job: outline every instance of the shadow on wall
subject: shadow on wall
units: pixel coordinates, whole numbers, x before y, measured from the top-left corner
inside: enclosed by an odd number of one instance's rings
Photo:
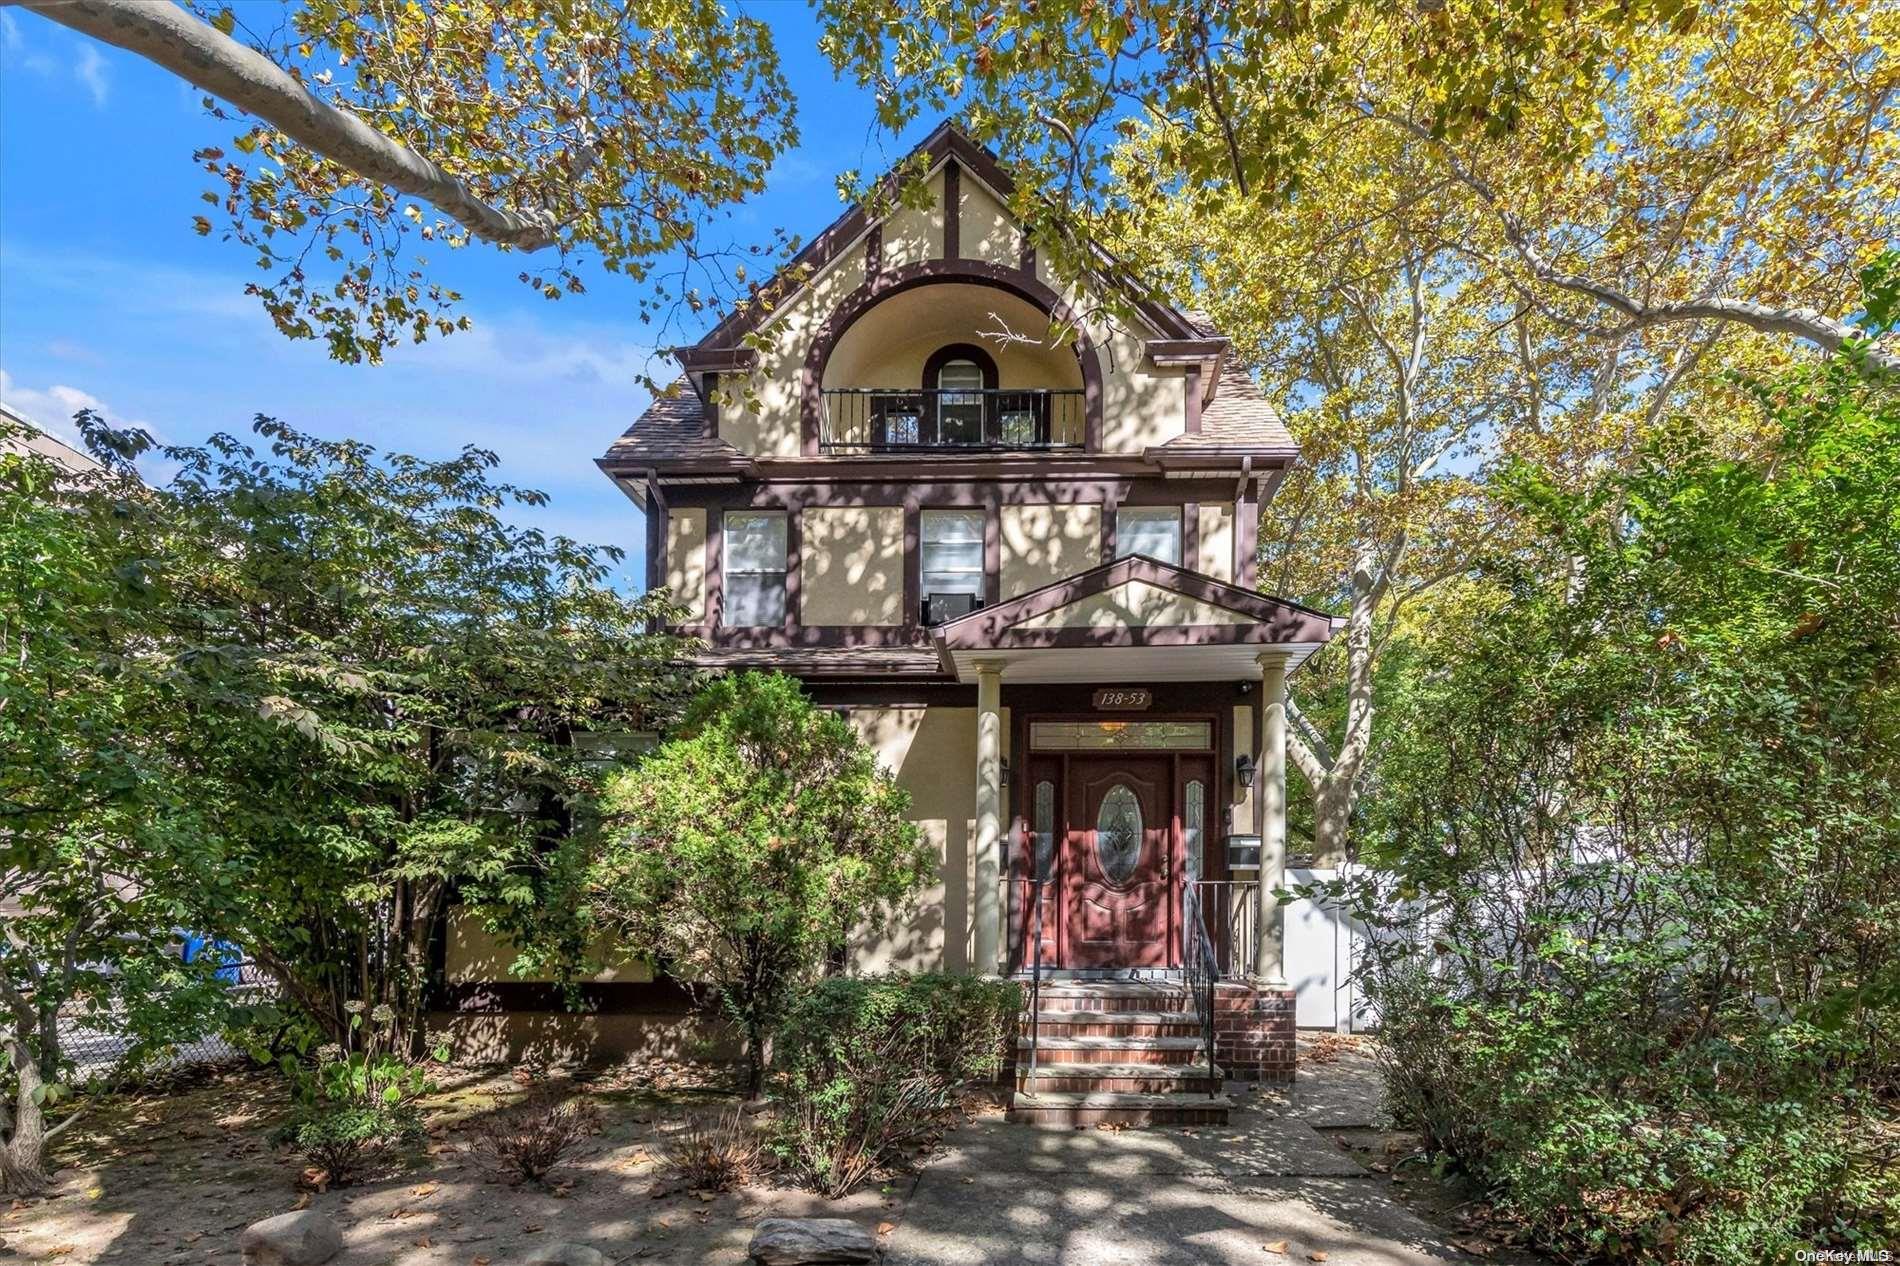
[[[579,1064],[628,1057],[734,1062],[743,1053],[739,1035],[728,1022],[707,1015],[654,1012],[588,1013],[513,1011],[476,1013],[433,1012],[429,1019],[430,1032],[447,1038],[458,1060],[476,1064],[511,1063]]]
[[[966,973],[974,955],[971,899],[974,883],[973,857],[977,713],[975,709],[910,706],[853,708],[850,720],[913,799],[911,814],[939,858],[939,878],[880,937],[858,937],[852,969],[864,973],[897,970]],[[1010,731],[1006,708],[1002,728],[1006,746]]]

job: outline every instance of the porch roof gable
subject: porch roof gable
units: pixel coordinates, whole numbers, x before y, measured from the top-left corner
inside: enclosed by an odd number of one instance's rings
[[[1145,656],[1114,655],[1113,666],[1160,679],[1177,678],[1184,672],[1225,678],[1266,647],[1283,646],[1295,665],[1327,642],[1344,623],[1343,619],[1144,556],[1126,556],[943,624],[930,634],[945,669],[963,678],[974,659],[1004,655],[1016,669],[1004,676],[1027,681],[1053,670],[1072,680],[1083,662],[1073,651],[1153,649]],[[1107,670],[1109,658],[1090,658]]]

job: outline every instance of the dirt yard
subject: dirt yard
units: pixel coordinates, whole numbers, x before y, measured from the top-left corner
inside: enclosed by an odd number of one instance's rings
[[[805,1191],[768,1184],[720,1195],[684,1191],[654,1196],[663,1172],[657,1149],[689,1116],[735,1103],[714,1072],[668,1066],[618,1070],[555,1086],[585,1095],[600,1106],[602,1129],[540,1187],[514,1187],[488,1180],[471,1154],[467,1123],[530,1092],[508,1075],[447,1073],[428,1102],[429,1154],[398,1175],[352,1187],[318,1192],[300,1189],[305,1163],[291,1150],[268,1141],[290,1107],[282,1079],[270,1073],[230,1073],[180,1090],[119,1098],[101,1104],[56,1147],[57,1185],[48,1198],[14,1202],[0,1214],[0,1260],[55,1264],[114,1263],[129,1266],[237,1266],[239,1232],[254,1221],[304,1206],[335,1218],[347,1240],[337,1266],[512,1266],[538,1245],[570,1240],[590,1243],[615,1260],[660,1263],[743,1263],[754,1224],[769,1216],[840,1216],[872,1228],[899,1219],[910,1182],[868,1188],[834,1204]]]

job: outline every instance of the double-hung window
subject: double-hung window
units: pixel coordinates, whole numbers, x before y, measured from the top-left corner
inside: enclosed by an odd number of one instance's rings
[[[787,519],[784,513],[728,512],[724,515],[723,624],[728,627],[782,626],[785,618],[787,539]]]
[[[1139,554],[1178,566],[1182,558],[1182,523],[1180,507],[1123,507],[1118,510],[1115,535],[1117,557]]]
[[[980,510],[928,510],[920,514],[921,588],[925,598],[925,622],[933,624],[980,607],[985,589],[984,548],[984,512]]]

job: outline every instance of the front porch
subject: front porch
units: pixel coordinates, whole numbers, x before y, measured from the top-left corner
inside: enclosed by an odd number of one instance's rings
[[[979,972],[1059,971],[1162,977],[1200,966],[1220,977],[1272,989],[1286,988],[1281,909],[1271,892],[1285,883],[1285,686],[1287,675],[1330,638],[1338,625],[1332,617],[1138,555],[1120,559],[938,626],[932,636],[945,672],[975,685],[977,706],[972,967]],[[1005,694],[1010,727],[1005,760]]]

